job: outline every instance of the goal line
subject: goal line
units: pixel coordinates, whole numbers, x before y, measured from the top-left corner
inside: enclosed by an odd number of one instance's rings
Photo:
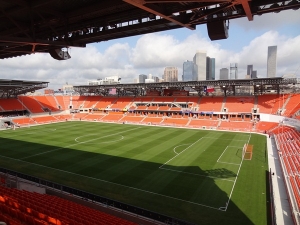
[[[243,148],[243,160],[250,160],[252,159],[253,151],[253,145],[245,144]]]

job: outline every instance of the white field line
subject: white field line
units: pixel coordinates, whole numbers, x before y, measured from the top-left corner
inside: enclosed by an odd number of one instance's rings
[[[87,141],[83,142],[77,142],[74,144],[73,144],[66,146],[54,149],[44,152],[43,152],[36,154],[21,158],[20,158],[21,160],[26,159],[40,155],[55,151],[66,148],[74,146],[81,144],[87,143],[98,139],[107,137],[111,136],[116,135],[127,132],[138,129],[141,127],[137,127],[139,128],[135,128],[128,130],[117,133],[116,133],[109,135],[104,136],[97,138],[91,139]]]
[[[202,137],[190,145],[181,152],[176,155],[160,166],[159,168],[163,167],[163,166],[178,156],[191,147],[195,144],[202,139]]]
[[[165,195],[149,191],[133,187],[117,183],[100,179],[83,175],[67,171],[42,165],[26,161],[24,161],[20,159],[16,159],[0,155],[0,157],[6,158],[10,159],[27,163],[38,166],[66,173],[76,175],[87,178],[99,181],[106,183],[112,184],[117,186],[124,187],[134,190],[140,191],[142,192],[151,194],[164,197],[167,198],[183,202],[195,205],[197,205],[209,208],[216,210],[223,211],[220,207],[218,208],[202,204],[190,201],[185,200],[178,198]]]
[[[178,153],[176,152],[176,148],[182,146],[187,145],[191,145],[189,144],[181,144],[183,145],[179,145],[173,148],[173,150],[176,155],[180,153]]]
[[[240,165],[237,172],[236,177],[234,181],[234,183],[231,191],[227,202],[225,208],[224,212],[225,211],[227,211],[228,206],[233,192],[238,176],[243,162],[243,158],[242,157]],[[247,144],[249,144],[251,137],[251,132],[250,132]]]
[[[227,149],[228,147],[227,145],[226,147],[218,159],[217,161],[218,163],[220,159]]]
[[[224,162],[220,161],[220,159],[222,156],[226,151],[228,147],[235,147],[242,148],[239,146],[227,146],[222,153],[218,159],[217,162],[220,163],[226,164],[237,165],[238,165],[239,167],[240,163],[239,164],[235,163]]]
[[[215,179],[228,181],[230,182],[234,182],[234,180],[232,180],[216,177],[204,175],[193,173],[176,170],[163,168],[161,168],[159,169],[167,170],[180,173],[189,174],[197,176],[206,177]]]

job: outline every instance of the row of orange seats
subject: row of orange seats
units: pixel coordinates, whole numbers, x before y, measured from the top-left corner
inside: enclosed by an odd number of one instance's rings
[[[111,224],[130,225],[134,225],[134,223],[105,213],[67,200],[54,196],[47,195],[45,194],[33,193],[25,191],[21,191],[16,189],[5,188],[0,186],[0,204],[4,205],[11,209],[7,211],[9,215],[14,215],[24,220],[25,216],[27,219],[32,221],[28,224],[33,224],[33,219],[39,222],[42,221],[46,224],[55,224],[59,225],[66,224],[72,225],[71,224],[77,225],[86,224],[95,224],[106,225]]]

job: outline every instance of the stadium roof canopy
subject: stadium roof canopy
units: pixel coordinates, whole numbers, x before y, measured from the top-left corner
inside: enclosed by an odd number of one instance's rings
[[[28,92],[33,92],[36,90],[37,90],[48,87],[48,83],[50,82],[32,81],[16,80],[12,80],[0,79],[0,98],[9,98],[16,97],[21,94],[24,94]]]
[[[64,48],[75,47],[84,47],[90,43],[106,41],[114,39],[155,32],[180,28],[184,27],[192,30],[196,29],[196,25],[207,24],[208,32],[211,39],[217,39],[226,38],[228,25],[228,20],[246,16],[249,21],[253,20],[253,16],[273,12],[278,12],[282,10],[295,9],[300,9],[300,4],[299,0],[290,0],[286,1],[278,0],[234,0],[117,0],[102,1],[94,0],[0,0],[0,58],[2,59],[36,53],[50,53],[53,58],[60,60],[68,59],[70,56]]]
[[[159,83],[140,83],[122,84],[100,85],[86,85],[74,86],[74,90],[81,95],[101,95],[105,96],[108,95],[111,89],[116,89],[116,93],[120,96],[129,94],[137,96],[141,95],[145,95],[147,90],[155,90],[172,89],[183,90],[187,88],[190,88],[198,92],[199,96],[204,94],[205,87],[211,87],[222,90],[225,96],[229,92],[234,96],[237,88],[245,89],[245,87],[253,87],[253,90],[248,89],[245,93],[253,92],[255,94],[261,94],[265,92],[269,86],[274,91],[279,94],[283,87],[287,85],[294,85],[298,82],[296,78],[282,78],[278,77],[274,78],[268,78],[246,79],[220,80],[194,81],[163,82]]]

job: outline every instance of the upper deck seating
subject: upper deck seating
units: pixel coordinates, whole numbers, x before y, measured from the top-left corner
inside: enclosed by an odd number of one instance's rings
[[[55,96],[55,97],[59,104],[61,110],[68,110],[70,105],[70,96]]]
[[[1,108],[5,111],[24,110],[26,109],[19,101],[18,99],[0,99],[0,104]]]
[[[54,97],[52,96],[34,96],[34,100],[35,99],[45,108],[47,108],[51,110],[52,111],[59,111],[57,104],[55,101]]]
[[[155,96],[153,100],[153,102],[161,103],[165,103],[165,102],[169,103],[174,102],[175,98],[176,97],[171,96],[173,97],[169,96],[171,97],[161,96]]]
[[[84,103],[87,97],[88,96],[72,96],[70,99],[70,103],[72,103],[72,108],[75,109],[79,109],[84,107]]]
[[[279,109],[283,107],[284,103],[288,96],[289,95],[282,95],[284,96],[279,95],[272,94],[268,95],[264,95],[258,96],[258,99],[257,106],[259,109],[259,113],[274,114],[276,114],[278,110]]]
[[[102,97],[100,96],[87,96],[86,100],[85,100],[83,108],[93,108],[93,105],[94,107],[99,100],[100,102]]]
[[[133,99],[132,97],[121,97],[117,99],[117,101],[113,104],[112,105],[110,108],[115,109],[119,109],[121,110],[125,108],[130,104],[132,103]]]
[[[115,97],[104,97],[102,98],[101,98],[99,102],[98,101],[95,107],[95,108],[102,109],[111,108],[110,106],[118,99]]]
[[[26,106],[26,108],[30,110],[30,112],[35,113],[39,113],[46,112],[43,110],[43,106],[36,100],[31,96],[18,96],[19,99],[22,104]]]

